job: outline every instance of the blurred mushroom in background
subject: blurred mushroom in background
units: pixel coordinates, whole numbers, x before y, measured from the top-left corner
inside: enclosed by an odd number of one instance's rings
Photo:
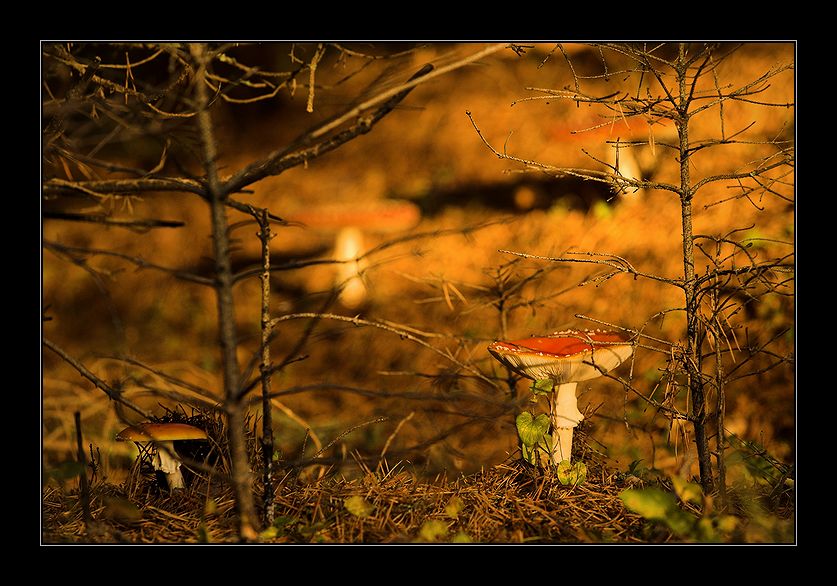
[[[421,218],[420,207],[406,200],[376,200],[370,201],[330,204],[291,211],[282,216],[289,222],[301,224],[307,228],[334,236],[333,260],[338,262],[334,277],[334,286],[340,290],[339,301],[347,308],[358,308],[368,299],[368,288],[363,278],[363,270],[368,267],[368,261],[362,257],[368,250],[364,238],[369,234],[394,236],[416,226]]]

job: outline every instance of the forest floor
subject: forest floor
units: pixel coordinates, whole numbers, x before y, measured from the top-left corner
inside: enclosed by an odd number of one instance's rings
[[[575,168],[608,159],[608,141],[649,138],[649,129],[625,123],[582,133],[598,119],[589,108],[541,97],[530,89],[571,84],[566,65],[549,46],[538,45],[522,57],[509,52],[421,86],[369,133],[318,159],[256,184],[246,201],[287,218],[340,202],[361,208],[383,201],[409,201],[420,209],[418,223],[395,234],[364,233],[366,249],[379,246],[364,268],[365,297],[356,303],[335,298],[335,267],[321,264],[273,274],[272,310],[276,316],[316,312],[367,319],[402,333],[335,320],[281,322],[272,350],[275,360],[291,359],[275,378],[274,423],[279,466],[273,523],[260,537],[269,543],[653,543],[694,542],[793,543],[796,493],[787,472],[796,458],[795,370],[792,366],[773,368],[736,382],[727,393],[725,427],[739,442],[730,452],[727,493],[698,498],[690,491],[698,475],[691,431],[666,418],[610,379],[579,388],[583,419],[573,454],[588,467],[585,481],[574,484],[520,462],[514,417],[530,403],[525,380],[515,384],[485,350],[497,338],[517,339],[571,327],[621,324],[663,340],[680,340],[685,321],[668,310],[683,306],[682,291],[627,277],[607,278],[594,268],[513,257],[503,250],[553,257],[569,252],[618,254],[643,270],[675,278],[683,272],[680,207],[670,192],[645,192],[615,197],[610,188],[521,170],[494,155],[481,139],[524,158]],[[45,222],[43,264],[44,334],[104,380],[116,381],[132,401],[161,415],[222,392],[213,290],[106,255],[72,256],[69,247],[112,250],[206,278],[212,253],[205,201],[161,194],[111,203],[110,213],[182,221],[185,228],[137,231],[58,221]],[[209,543],[237,541],[234,502],[225,483],[201,471],[188,489],[170,495],[136,462],[137,448],[114,437],[133,420],[51,352],[44,351],[42,403],[43,543]],[[363,72],[353,82],[314,94],[314,114],[307,114],[305,90],[272,109],[222,109],[217,117],[222,174],[235,172],[349,103],[368,79]],[[708,191],[695,200],[695,233],[746,236],[763,257],[783,256],[794,237],[795,206],[782,199],[725,201],[725,193]],[[741,348],[771,340],[773,356],[790,356],[794,352],[795,310],[793,299],[777,298],[753,305],[731,317]],[[335,234],[291,225],[279,227],[270,250],[275,263],[313,260],[330,256]],[[251,366],[259,348],[259,282],[244,278],[235,288],[240,363]],[[754,78],[779,61],[794,61],[793,45],[753,44],[719,70],[734,84]],[[662,395],[668,356],[662,347],[638,347],[627,378],[650,396]],[[260,243],[246,214],[230,211],[236,272],[257,266]],[[702,151],[694,158],[695,178],[750,161],[756,151],[741,147],[717,155]],[[85,446],[97,467],[84,505],[76,477],[76,411],[80,412]],[[748,131],[759,137],[794,136],[792,108],[773,110]],[[410,74],[424,62],[477,51],[479,45],[446,45],[419,50],[401,70]],[[656,151],[640,161],[656,180],[677,182],[677,167]],[[776,80],[760,99],[794,102],[793,73]],[[125,150],[151,168],[160,156],[146,143],[126,141]],[[750,111],[732,106],[725,111],[727,133],[750,125]],[[600,66],[596,51],[572,52],[578,72]],[[324,84],[346,74],[340,63],[319,65]],[[718,130],[718,121],[698,120],[695,139]],[[644,501],[626,506],[625,491],[643,489]],[[604,96],[617,79],[592,81]],[[659,128],[654,141],[672,141],[671,129]],[[254,398],[253,423],[261,414]]]

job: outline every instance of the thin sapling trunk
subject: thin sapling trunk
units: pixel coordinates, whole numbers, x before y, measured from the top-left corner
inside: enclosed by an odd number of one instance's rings
[[[701,482],[704,492],[712,492],[714,483],[712,475],[710,454],[706,428],[706,412],[703,380],[700,365],[699,300],[696,282],[694,255],[694,238],[692,220],[692,209],[693,193],[690,181],[690,149],[688,129],[689,117],[690,93],[687,83],[688,63],[685,44],[680,44],[676,71],[679,88],[678,116],[675,121],[679,140],[680,190],[684,271],[683,287],[685,296],[687,325],[686,348],[684,358],[691,398],[691,411],[690,415],[694,428]]]
[[[239,537],[245,541],[257,540],[255,508],[245,433],[245,402],[239,397],[240,371],[236,351],[236,333],[232,287],[233,283],[225,202],[226,194],[222,188],[217,172],[216,159],[217,155],[210,114],[207,108],[209,103],[204,80],[207,60],[204,46],[195,44],[190,47],[198,65],[195,82],[198,111],[197,118],[202,144],[212,224],[212,236],[215,265],[215,285],[219,326],[219,341],[222,357],[225,399],[224,406],[228,419],[228,437],[230,450],[232,482],[239,514]]]
[[[261,361],[260,368],[262,387],[262,426],[263,430],[261,439],[263,463],[263,519],[265,527],[270,527],[274,520],[273,467],[274,442],[272,420],[272,413],[270,396],[271,390],[271,375],[272,369],[269,344],[271,339],[273,326],[270,315],[270,248],[269,244],[273,237],[270,227],[268,209],[264,209],[254,214],[260,227],[259,237],[262,245],[261,300]]]

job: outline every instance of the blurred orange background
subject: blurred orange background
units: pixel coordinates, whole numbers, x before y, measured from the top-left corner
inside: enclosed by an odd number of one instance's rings
[[[577,133],[599,123],[601,111],[531,89],[572,87],[572,72],[553,44],[535,44],[522,55],[506,50],[421,85],[369,133],[322,157],[258,183],[236,198],[290,219],[336,203],[362,209],[384,200],[407,200],[416,206],[421,216],[394,232],[362,231],[366,251],[397,238],[404,240],[370,254],[362,266],[362,290],[355,299],[331,299],[338,270],[328,263],[272,273],[272,316],[317,311],[386,322],[417,335],[438,352],[385,330],[332,320],[319,321],[298,357],[274,377],[276,442],[285,459],[309,456],[342,435],[326,453],[343,473],[352,474],[352,452],[375,457],[386,447],[387,459],[407,461],[426,474],[470,472],[502,462],[517,449],[514,414],[529,406],[525,380],[516,384],[517,396],[474,375],[507,377],[485,348],[493,340],[546,334],[559,329],[614,324],[673,342],[684,338],[683,312],[659,313],[684,306],[680,289],[624,275],[594,282],[603,267],[518,258],[500,250],[559,258],[569,251],[609,253],[625,258],[640,271],[678,279],[683,273],[679,199],[669,192],[613,193],[608,186],[529,172],[494,155],[482,141],[466,111],[489,143],[518,157],[561,167],[603,168],[616,139],[672,142],[672,128],[651,128],[636,118]],[[214,290],[113,256],[91,255],[82,265],[46,248],[43,254],[44,335],[139,404],[159,415],[178,404],[158,391],[183,391],[159,376],[117,358],[127,355],[223,398]],[[363,59],[336,59],[336,51],[319,63],[312,112],[307,112],[307,87],[255,105],[218,104],[214,113],[222,177],[262,158],[357,99],[382,70],[371,66],[341,82]],[[165,193],[116,199],[98,206],[120,217],[148,217],[182,221],[186,226],[144,231],[45,219],[43,241],[117,252],[211,278],[211,232],[208,206],[194,195]],[[579,407],[587,415],[584,442],[618,470],[639,459],[662,470],[696,472],[688,429],[671,429],[670,422],[611,379],[579,384]],[[43,455],[47,468],[71,458],[74,448],[73,411],[81,410],[85,439],[100,451],[102,475],[118,481],[134,458],[133,447],[114,441],[115,433],[136,416],[116,410],[112,402],[54,354],[43,351]],[[794,368],[787,363],[728,385],[726,426],[730,432],[764,445],[774,457],[791,462],[795,448]],[[784,196],[730,200],[727,185],[705,188],[695,199],[695,234],[721,235],[743,228],[761,259],[793,253],[794,213],[792,178]],[[794,298],[771,296],[729,318],[740,346],[761,344],[786,330],[769,348],[780,357],[794,353]],[[774,64],[794,62],[794,45],[787,43],[747,44],[717,67],[720,84],[740,85],[757,78]],[[273,263],[332,257],[338,231],[318,228],[310,225],[274,226]],[[794,136],[794,110],[735,103],[723,112],[727,135],[755,122],[744,135],[755,141]],[[234,286],[240,361],[245,369],[259,349],[260,282],[254,275]],[[765,153],[762,145],[709,148],[693,156],[692,180],[744,167]],[[427,61],[441,65],[482,49],[480,44],[431,44],[396,61],[395,82],[403,81]],[[667,355],[639,347],[633,365],[617,372],[647,395],[659,396]],[[235,271],[259,264],[258,228],[242,213],[229,210]],[[159,159],[161,150],[136,128],[113,143],[110,155],[150,169]],[[292,352],[312,320],[297,319],[280,322],[270,351],[276,363]],[[678,166],[672,155],[660,147],[636,160],[655,181],[678,182]],[[280,69],[287,64],[288,45],[268,44],[242,49],[239,58]],[[793,104],[795,75],[792,70],[774,78],[759,100]],[[598,49],[567,44],[577,76],[603,68]],[[625,89],[623,77],[613,75],[584,81],[588,92],[600,96]],[[720,134],[717,112],[696,117],[691,128],[695,140]],[[498,310],[498,286],[507,288],[505,319]],[[701,275],[709,262],[698,256],[696,270]],[[618,56],[607,55],[614,72],[620,64]]]

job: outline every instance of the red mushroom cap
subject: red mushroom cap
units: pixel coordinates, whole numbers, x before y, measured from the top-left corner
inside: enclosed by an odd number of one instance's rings
[[[488,346],[489,352],[502,363],[522,376],[535,380],[552,380],[559,384],[584,381],[595,378],[617,367],[633,353],[633,347],[627,334],[614,331],[568,330],[545,336],[512,341],[496,341]]]
[[[391,233],[409,229],[417,225],[421,218],[419,206],[405,200],[375,200],[366,202],[334,203],[318,206],[312,206],[302,209],[288,211],[283,216],[287,221],[300,223],[310,228],[321,230],[338,230],[348,227],[355,227],[373,232]]]

